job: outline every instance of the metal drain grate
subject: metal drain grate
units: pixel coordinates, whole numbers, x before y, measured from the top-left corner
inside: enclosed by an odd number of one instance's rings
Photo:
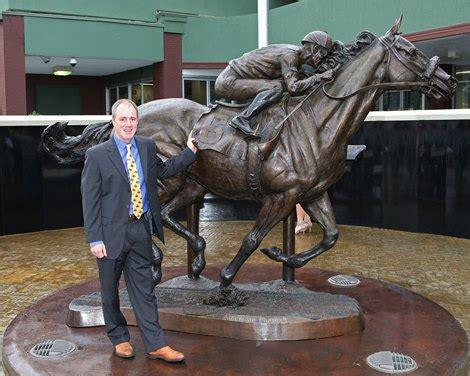
[[[34,347],[30,349],[29,353],[34,356],[39,358],[48,359],[56,359],[61,358],[68,355],[76,350],[76,345],[68,341],[60,339],[54,340],[47,340],[35,345]]]
[[[349,287],[356,286],[360,284],[360,280],[359,279],[349,275],[336,275],[329,278],[328,281],[331,284],[337,286],[345,287]]]
[[[399,374],[413,371],[417,369],[418,367],[417,363],[409,356],[399,353],[388,351],[382,351],[373,354],[367,357],[367,362],[370,367],[376,370],[384,373],[395,374]]]

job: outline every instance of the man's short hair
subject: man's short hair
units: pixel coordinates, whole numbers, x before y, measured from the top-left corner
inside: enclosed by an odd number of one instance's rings
[[[138,108],[136,104],[131,100],[127,99],[118,99],[112,106],[111,112],[112,116],[112,120],[113,118],[114,120],[117,109],[120,105],[125,104],[131,106],[135,109],[138,118]]]

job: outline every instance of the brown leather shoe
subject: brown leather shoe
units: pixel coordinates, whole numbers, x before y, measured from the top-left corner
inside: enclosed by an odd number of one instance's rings
[[[134,357],[134,354],[133,349],[129,342],[123,342],[115,346],[114,354],[119,357],[122,358],[126,359]]]
[[[173,350],[170,346],[166,346],[149,353],[147,353],[147,357],[154,360],[159,359],[172,363],[179,362],[183,361],[185,358],[184,354],[180,352]]]

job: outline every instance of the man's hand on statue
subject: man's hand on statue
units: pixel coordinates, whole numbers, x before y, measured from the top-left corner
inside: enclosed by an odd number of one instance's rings
[[[198,151],[197,147],[194,142],[194,138],[192,136],[193,131],[192,129],[188,137],[187,146],[189,148],[195,153]]]
[[[95,245],[90,248],[92,254],[98,258],[102,258],[106,256],[107,256],[106,248],[103,242],[99,244]]]

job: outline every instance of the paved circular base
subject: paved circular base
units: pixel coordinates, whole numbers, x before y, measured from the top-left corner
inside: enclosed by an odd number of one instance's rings
[[[166,337],[171,346],[185,353],[187,360],[181,364],[170,364],[146,359],[144,349],[136,327],[129,328],[136,355],[135,359],[125,360],[114,357],[103,327],[77,329],[66,327],[65,322],[69,303],[75,297],[98,290],[98,281],[93,281],[63,290],[31,306],[11,323],[4,334],[3,361],[8,374],[32,375],[39,374],[108,374],[116,375],[145,374],[203,374],[207,375],[244,374],[349,375],[376,375],[381,374],[367,366],[366,358],[373,353],[388,350],[408,355],[416,361],[419,368],[409,375],[466,375],[468,368],[468,340],[464,331],[457,321],[444,309],[431,301],[408,290],[376,280],[359,277],[361,284],[350,288],[334,287],[327,282],[328,278],[337,273],[315,269],[301,269],[296,272],[296,280],[311,290],[347,295],[358,300],[363,310],[365,323],[365,330],[358,334],[315,340],[276,342],[250,341],[166,331]],[[62,359],[49,360],[32,357],[28,352],[34,345],[48,339],[64,339],[77,345],[77,350]],[[280,271],[278,265],[244,265],[237,278],[237,282],[265,282],[279,276]],[[185,267],[164,269],[165,279],[185,274]],[[209,265],[203,275],[216,280],[220,268]]]

